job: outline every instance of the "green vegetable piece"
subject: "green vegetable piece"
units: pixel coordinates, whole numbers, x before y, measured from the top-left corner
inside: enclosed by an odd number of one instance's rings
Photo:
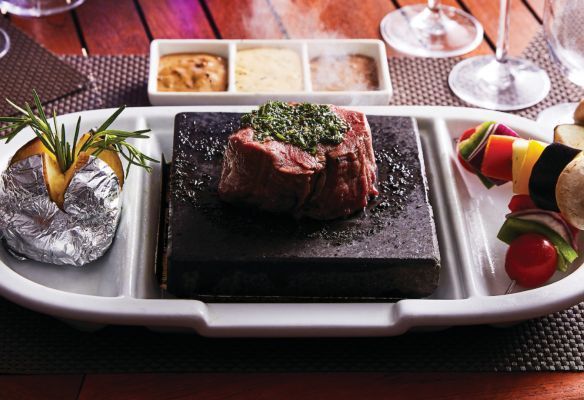
[[[458,149],[461,156],[466,160],[468,160],[468,158],[481,142],[484,136],[487,132],[491,125],[496,123],[493,121],[489,121],[482,123],[470,137],[464,140],[459,144]]]
[[[569,264],[566,259],[562,256],[557,247],[556,248],[557,253],[558,251],[557,265],[557,269],[562,272],[566,272],[568,268],[568,264]]]
[[[494,183],[488,178],[478,171],[476,173],[477,176],[486,188],[489,189],[493,187],[494,185]]]
[[[578,254],[575,249],[558,234],[554,231],[546,226],[537,222],[524,220],[517,218],[508,218],[501,228],[497,236],[500,240],[508,244],[510,244],[514,239],[523,234],[528,233],[538,233],[548,238],[553,245],[557,248],[558,252],[559,258],[564,258],[569,264],[578,258]],[[558,269],[566,271],[567,266],[558,261]]]
[[[492,121],[488,121],[480,125],[472,135],[468,138],[460,142],[458,146],[458,151],[463,159],[467,160],[481,142],[488,129],[496,122]],[[480,180],[487,189],[493,188],[494,184],[490,179],[486,177],[478,170],[476,170],[475,173]]]

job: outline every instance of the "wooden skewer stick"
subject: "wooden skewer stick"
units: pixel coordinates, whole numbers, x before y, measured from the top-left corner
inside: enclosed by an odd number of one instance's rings
[[[505,292],[505,294],[511,294],[514,289],[516,285],[516,280],[512,280],[507,288]]]

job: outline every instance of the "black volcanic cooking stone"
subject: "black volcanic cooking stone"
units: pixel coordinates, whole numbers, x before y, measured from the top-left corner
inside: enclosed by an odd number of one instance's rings
[[[180,113],[175,118],[174,152],[170,176],[170,208],[167,256],[167,290],[178,297],[202,299],[206,301],[370,301],[425,297],[433,292],[438,283],[440,259],[432,212],[427,197],[427,186],[421,162],[421,148],[415,120],[403,117],[369,116],[378,168],[378,187],[381,195],[369,204],[365,211],[347,219],[331,221],[297,220],[289,216],[272,214],[251,208],[223,203],[218,198],[217,189],[222,167],[223,152],[229,135],[238,128],[241,114],[229,113]]]

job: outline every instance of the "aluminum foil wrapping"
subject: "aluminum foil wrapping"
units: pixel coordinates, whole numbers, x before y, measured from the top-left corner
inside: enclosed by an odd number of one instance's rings
[[[113,241],[121,213],[121,190],[118,179],[113,170],[103,161],[95,157],[91,156],[87,164],[77,171],[66,191],[63,210],[50,200],[43,175],[43,164],[41,156],[33,156],[12,165],[2,173],[0,181],[0,234],[4,239],[8,249],[16,255],[42,262],[62,265],[66,264],[81,266],[97,259],[105,253]]]

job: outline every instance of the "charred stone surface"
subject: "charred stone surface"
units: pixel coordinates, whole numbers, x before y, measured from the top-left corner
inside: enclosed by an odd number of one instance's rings
[[[222,168],[222,159],[228,136],[239,128],[240,113],[181,113],[176,116],[173,160],[170,176],[170,197],[169,240],[167,260],[168,291],[178,297],[203,299],[209,301],[382,301],[430,296],[438,284],[440,265],[438,246],[431,208],[429,204],[419,137],[414,119],[403,117],[369,116],[378,171],[377,187],[380,194],[363,210],[347,218],[328,221],[320,221],[270,213],[251,207],[233,205],[220,201],[217,190]]]

